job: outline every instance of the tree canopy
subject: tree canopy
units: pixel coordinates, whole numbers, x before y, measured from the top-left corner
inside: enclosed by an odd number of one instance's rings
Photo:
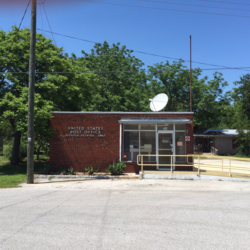
[[[146,110],[147,94],[146,74],[142,67],[144,64],[137,58],[130,54],[134,51],[126,49],[126,47],[119,44],[114,44],[111,46],[106,42],[102,43],[104,44],[96,43],[90,54],[89,54],[82,50],[83,57],[79,58],[78,61],[81,65],[87,68],[91,71],[95,73],[97,80],[97,85],[92,94],[92,100],[85,103],[84,110],[93,111],[142,111]]]
[[[46,38],[41,34],[37,34],[36,49],[35,102],[35,132],[36,138],[49,138],[51,134],[49,124],[49,120],[52,115],[51,110],[73,110],[80,111],[84,106],[86,101],[90,101],[92,92],[95,87],[96,81],[94,74],[84,67],[74,58],[69,58],[68,55],[63,53],[63,49],[53,45],[51,40]],[[0,31],[0,48],[1,52],[0,63],[0,70],[5,73],[0,75],[0,94],[1,98],[0,103],[0,115],[10,123],[14,136],[14,143],[11,164],[18,164],[18,158],[21,136],[26,134],[27,128],[28,83],[29,54],[30,40],[30,29],[19,30],[14,26],[11,31],[7,33]],[[72,72],[79,72],[77,74]]]
[[[35,136],[39,149],[44,142],[48,142],[53,133],[49,125],[49,120],[52,116],[51,111],[149,111],[149,99],[160,93],[166,93],[169,98],[169,102],[164,111],[190,111],[189,87],[190,77],[189,70],[184,66],[185,62],[181,59],[172,63],[168,61],[149,66],[147,72],[143,62],[134,56],[132,51],[119,43],[110,45],[106,41],[102,44],[97,42],[89,54],[82,49],[82,56],[78,57],[74,54],[69,56],[63,49],[54,45],[51,41],[38,32],[36,46],[35,103]],[[14,137],[14,144],[11,163],[17,164],[21,137],[26,140],[27,122],[29,50],[30,46],[30,29],[19,30],[15,25],[11,31],[7,33],[0,29],[0,71],[5,73],[0,73],[0,136]],[[223,128],[234,127],[240,130],[249,128],[250,112],[250,74],[242,76],[236,84],[238,87],[231,93],[223,91],[227,83],[220,72],[215,72],[213,78],[201,77],[202,70],[195,67],[192,71],[192,106],[194,114],[194,125],[195,131],[201,131],[210,128]]]

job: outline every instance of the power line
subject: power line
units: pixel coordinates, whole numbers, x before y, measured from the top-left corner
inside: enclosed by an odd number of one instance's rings
[[[54,32],[53,33],[53,34],[66,37],[77,40],[86,41],[84,42],[94,43],[94,44],[98,42],[96,42],[84,39],[78,38],[71,36],[58,33]],[[37,30],[38,30],[46,32],[51,33],[53,32],[42,29],[37,28]]]
[[[65,72],[57,72],[53,71],[49,72],[35,72],[35,74],[97,74],[116,73],[133,73],[148,72],[152,72],[152,70],[146,70],[142,69],[144,70],[132,71],[87,71]],[[237,69],[243,69],[250,68],[250,67],[230,67],[226,68],[215,68],[199,69],[203,71],[206,70],[218,70]],[[172,69],[165,69],[164,71],[162,70],[157,70],[157,72],[161,72],[172,71],[176,72],[183,71],[190,71],[187,69],[180,69],[176,70]],[[0,74],[29,74],[29,72],[0,72]]]
[[[45,2],[42,3],[42,4],[46,17],[47,20],[49,25],[50,30],[52,34],[53,38],[54,41],[56,46],[57,46],[56,43],[53,32],[52,31],[48,17],[46,12],[44,4]]]
[[[26,14],[28,8],[31,2],[31,0],[29,0],[28,4],[26,8],[23,16],[21,20],[18,28],[16,32],[17,35],[19,31],[22,23]],[[12,50],[13,42],[14,44],[14,38],[10,47],[11,49],[9,50]]]
[[[22,18],[18,29],[20,29],[22,22],[23,21],[26,14],[28,8],[30,4],[31,0],[29,0],[28,4],[25,10],[24,14]]]
[[[40,5],[40,11],[41,17],[42,29],[43,27],[43,21],[42,12],[42,8],[41,4],[37,3]]]
[[[220,1],[206,0],[198,0],[201,1],[207,2],[222,3],[228,4],[241,5],[245,5],[250,6],[250,4],[242,3],[236,3],[230,2]]]
[[[84,1],[84,2],[88,2],[101,4],[112,5],[120,6],[131,7],[137,8],[152,9],[158,10],[171,11],[178,12],[193,13],[202,14],[211,15],[228,16],[237,17],[241,17],[250,18],[250,16],[246,16],[238,15],[228,14],[212,13],[206,12],[192,11],[182,10],[170,9],[154,7],[141,6],[131,5],[122,4],[110,3],[101,2],[85,0]],[[83,1],[84,0],[79,0],[79,1]]]
[[[176,58],[167,56],[159,55],[151,53],[144,52],[135,50],[133,50],[133,52],[154,56],[163,58],[176,60],[180,60],[180,58]],[[71,36],[66,35],[54,32],[54,34],[66,37],[73,39],[82,41],[96,44],[97,42],[92,41],[79,38],[78,38]],[[218,67],[229,68],[231,67],[219,65],[213,64],[204,63],[202,62],[192,61],[194,63],[205,65]],[[45,30],[37,28],[37,30],[38,30],[51,33],[50,31]],[[183,60],[189,62],[190,62],[190,60]]]
[[[197,7],[208,8],[221,9],[241,11],[250,11],[250,10],[240,9],[229,8],[221,7],[210,6],[198,5],[189,4],[177,3],[170,2],[160,1],[144,0],[138,0],[141,1],[146,2],[161,3],[166,4],[177,5],[190,6]]]

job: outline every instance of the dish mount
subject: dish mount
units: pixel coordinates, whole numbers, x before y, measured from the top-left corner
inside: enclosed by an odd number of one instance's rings
[[[152,99],[148,99],[152,102],[150,104],[150,108],[153,112],[157,112],[163,110],[166,106],[168,102],[168,96],[166,94],[162,93],[161,93],[157,95]]]

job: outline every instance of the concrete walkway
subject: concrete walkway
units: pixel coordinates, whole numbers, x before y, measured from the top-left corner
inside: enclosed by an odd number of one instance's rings
[[[222,160],[220,159],[211,158],[209,159],[200,159],[200,169],[204,170],[221,172],[222,173],[229,174],[230,163],[229,159],[224,158],[223,161],[223,166],[222,164]],[[250,161],[244,161],[244,158],[242,161],[238,160],[231,160],[231,173],[234,174],[241,174],[250,175]],[[198,166],[198,159],[195,159],[194,162],[196,165],[196,169]]]

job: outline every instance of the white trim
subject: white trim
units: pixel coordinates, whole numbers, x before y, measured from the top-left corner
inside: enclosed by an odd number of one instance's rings
[[[155,135],[156,139],[156,154],[159,155],[159,148],[158,141],[159,143],[158,136],[158,131],[156,130],[155,134],[156,136]],[[156,157],[156,162],[157,166],[156,167],[158,171],[159,169],[159,164],[158,166],[159,162],[159,156]],[[156,123],[156,127],[157,129],[157,124]]]
[[[159,140],[159,134],[172,134],[173,151],[172,154],[173,156],[175,153],[175,134],[174,130],[159,130],[157,132],[156,130],[157,145],[156,143],[157,151],[157,155],[159,155],[159,144],[158,146]],[[159,156],[157,156],[157,170],[159,170],[159,164],[158,166],[159,162]],[[173,170],[175,170],[175,164],[174,166],[175,158],[174,156],[173,159]],[[172,168],[170,167],[166,169],[170,170]],[[160,169],[161,171],[162,169],[162,168]],[[174,127],[172,128],[174,129]]]
[[[159,130],[156,132],[161,133],[173,133],[175,131],[173,130]]]
[[[176,155],[176,145],[175,134],[176,132],[175,127],[175,123],[173,126],[173,155],[174,155]],[[173,158],[173,170],[175,170],[175,166],[176,158],[175,156]]]
[[[139,150],[139,154],[140,156],[141,146],[140,133],[140,131],[139,132],[139,146],[138,144]],[[141,160],[139,157],[139,162]],[[140,129],[140,125],[139,124],[139,129]]]
[[[121,162],[121,156],[122,142],[122,124],[120,124],[120,133],[119,144],[120,142],[119,151],[119,159]]]
[[[194,114],[194,112],[121,112],[123,111],[117,112],[101,112],[95,111],[97,112],[89,111],[91,112],[85,111],[52,111],[52,113],[59,114],[148,114],[152,115],[163,114]]]
[[[119,123],[128,124],[161,124],[192,124],[192,122],[191,120],[186,118],[182,119],[129,119],[125,118],[127,119],[122,119],[118,121]]]
[[[124,129],[124,131],[132,131],[130,132],[136,131],[149,132],[155,132],[155,130],[136,130]],[[121,125],[122,125],[122,124],[121,123]]]

